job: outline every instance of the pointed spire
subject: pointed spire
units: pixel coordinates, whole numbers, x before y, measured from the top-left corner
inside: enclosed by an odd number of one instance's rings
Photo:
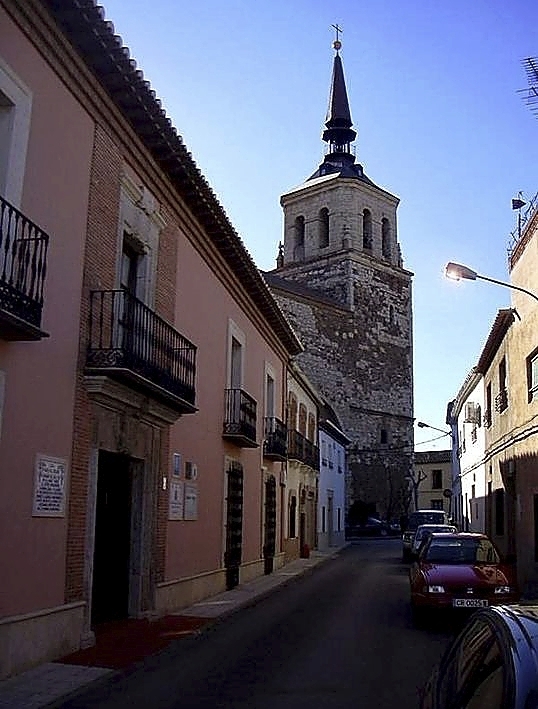
[[[325,129],[322,134],[322,138],[328,145],[324,159],[317,169],[308,179],[310,180],[333,173],[338,173],[341,177],[356,178],[373,184],[365,174],[361,165],[355,161],[355,157],[351,144],[357,138],[357,133],[353,128],[345,81],[342,61],[339,53],[342,46],[339,35],[342,31],[338,25],[332,25],[336,31],[336,39],[333,43],[333,47],[336,53],[334,59],[329,101],[325,124]]]
[[[352,128],[352,122],[344,76],[342,61],[339,52],[342,45],[337,36],[341,30],[337,25],[332,25],[336,28],[337,38],[332,44],[336,52],[334,60],[329,102],[325,124],[326,128],[322,135],[322,139],[329,144],[329,152],[325,159],[330,158],[332,162],[336,154],[346,162],[353,163],[355,159],[351,152],[351,143],[356,139],[357,133]]]

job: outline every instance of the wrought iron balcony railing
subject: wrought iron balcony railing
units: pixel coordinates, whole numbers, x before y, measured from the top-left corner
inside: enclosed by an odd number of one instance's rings
[[[223,427],[223,437],[233,441],[241,447],[250,448],[259,447],[256,439],[257,403],[251,396],[241,389],[237,388],[225,389],[225,407]]]
[[[0,196],[0,337],[7,340],[38,340],[48,335],[41,331],[41,322],[44,299],[44,288],[49,236],[21,212]]]
[[[319,448],[298,431],[288,431],[288,458],[297,460],[307,465],[315,470],[319,471],[320,467],[319,454]]]
[[[287,429],[285,424],[279,419],[275,417],[265,417],[265,435],[263,453],[266,458],[282,461],[286,460],[287,454]]]
[[[498,394],[496,395],[494,403],[495,403],[495,410],[498,412],[503,412],[508,406],[508,393],[506,387],[505,389],[500,390]]]
[[[146,391],[155,398],[163,401],[178,413],[194,413],[195,405],[196,347],[169,324],[141,301],[124,290],[91,291],[90,302],[89,339],[86,363],[86,373],[104,373],[113,378],[126,382],[133,388]]]

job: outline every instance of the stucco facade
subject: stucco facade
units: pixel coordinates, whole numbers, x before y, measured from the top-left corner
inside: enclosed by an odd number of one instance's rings
[[[288,458],[286,470],[286,494],[284,538],[285,557],[287,561],[309,554],[309,551],[317,547],[317,514],[319,479],[319,465],[318,422],[320,402],[319,396],[308,380],[297,366],[293,364],[288,371],[288,403],[287,410],[288,432]]]
[[[479,532],[486,532],[486,479],[485,456],[485,428],[483,423],[484,401],[484,384],[482,375],[475,367],[470,372],[452,404],[450,414],[455,423],[455,438],[454,442],[456,466],[452,467],[452,486],[453,492],[452,503],[454,520],[460,530]]]
[[[341,546],[345,543],[345,486],[347,462],[346,447],[350,441],[342,432],[340,423],[331,408],[325,402],[320,410],[319,433],[320,467],[318,500],[317,543],[318,549],[325,550]]]
[[[452,491],[451,455],[449,450],[431,450],[429,451],[416,451],[414,458],[414,479],[418,482],[417,493],[417,502],[416,509],[436,509],[443,510],[452,517],[452,498],[444,490]]]
[[[0,95],[13,117],[0,149],[1,257],[6,263],[7,241],[14,233],[6,218],[16,210],[49,234],[42,318],[37,328],[15,319],[3,299],[0,305],[0,531],[5,541],[0,554],[0,676],[6,676],[92,643],[95,623],[130,617],[154,617],[279,566],[285,560],[285,495],[287,366],[302,348],[225,214],[142,75],[95,5],[82,12],[76,2],[0,2]],[[23,251],[15,288],[24,288]]]

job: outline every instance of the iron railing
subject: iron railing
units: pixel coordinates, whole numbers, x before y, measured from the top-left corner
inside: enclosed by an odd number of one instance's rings
[[[508,393],[506,388],[500,390],[496,396],[494,401],[495,405],[495,410],[498,412],[503,412],[508,406]]]
[[[265,435],[263,452],[265,457],[280,460],[285,460],[287,453],[287,429],[285,424],[279,419],[275,417],[265,417]]]
[[[319,454],[319,448],[298,431],[288,431],[288,458],[297,460],[307,465],[315,470],[319,471],[320,467]]]
[[[90,292],[89,339],[86,364],[88,369],[132,372],[175,397],[194,406],[195,399],[196,347],[145,304],[125,290],[106,290]]]
[[[5,311],[37,328],[41,328],[41,321],[44,298],[44,287],[49,236],[21,212],[0,196],[0,309]]]
[[[249,447],[257,446],[256,440],[257,402],[251,396],[241,389],[237,388],[225,389],[225,409],[223,427],[223,436],[236,439],[240,442],[244,443]]]

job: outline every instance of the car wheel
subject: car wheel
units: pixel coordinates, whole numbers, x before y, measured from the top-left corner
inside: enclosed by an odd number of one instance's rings
[[[386,529],[384,528],[383,527],[380,531],[380,535],[384,537],[387,536],[388,533]]]

